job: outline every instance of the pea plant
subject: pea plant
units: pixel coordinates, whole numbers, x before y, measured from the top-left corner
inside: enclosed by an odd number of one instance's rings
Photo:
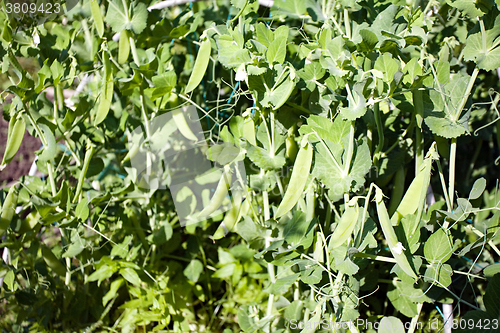
[[[44,22],[16,19],[1,2],[0,22],[2,93],[2,114],[8,125],[0,171],[13,161],[27,135],[39,138],[42,146],[32,154],[39,176],[31,173],[1,187],[0,242],[0,326],[4,332],[285,332],[494,332],[500,330],[499,196],[498,173],[499,156],[500,2],[491,0],[421,1],[279,0],[184,1],[82,0]],[[224,168],[213,181],[218,186],[204,197],[203,208],[196,223],[184,223],[177,201],[191,207],[200,203],[172,189],[144,185],[153,178],[168,183],[169,173],[141,174],[133,161],[157,161],[155,154],[139,155],[144,146],[161,150],[157,140],[173,133],[188,142],[200,141],[184,109],[195,109],[206,148],[200,150]],[[231,177],[241,180],[241,191],[231,191]],[[237,162],[244,166],[244,174],[229,172]],[[139,133],[139,145],[130,133]],[[173,123],[163,124],[166,115]],[[185,150],[177,141],[171,145]]]

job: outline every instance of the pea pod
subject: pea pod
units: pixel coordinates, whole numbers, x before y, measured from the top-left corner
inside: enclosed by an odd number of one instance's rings
[[[94,126],[96,126],[105,120],[109,112],[113,96],[114,85],[113,80],[113,76],[112,69],[109,56],[106,51],[103,51],[102,58],[103,56],[104,77],[104,81],[100,92],[98,109],[97,110],[96,117],[94,121]]]
[[[51,250],[46,246],[42,244],[41,246],[43,259],[46,263],[48,267],[58,275],[61,276],[65,276],[66,272],[66,269],[63,265],[57,258]]]
[[[26,125],[25,120],[21,116],[17,116],[9,122],[7,143],[3,158],[0,167],[0,171],[4,169],[7,164],[12,160],[19,149],[23,139],[25,133]]]
[[[188,83],[186,87],[185,93],[189,93],[195,89],[201,82],[204,76],[207,69],[210,58],[211,48],[211,41],[207,38],[202,42],[190,77]]]
[[[190,140],[197,141],[198,141],[198,139],[194,133],[191,130],[187,123],[183,113],[180,109],[175,109],[177,110],[172,111],[172,116],[177,127],[183,136]]]
[[[397,209],[399,204],[401,201],[404,194],[404,192],[405,170],[403,166],[401,166],[394,175],[393,180],[394,185],[393,190],[391,196],[389,207],[388,206],[389,214],[392,216]]]
[[[354,229],[358,220],[359,214],[359,207],[356,199],[353,198],[348,204],[339,222],[332,235],[332,240],[330,244],[332,250],[340,246],[351,236]]]
[[[309,175],[312,162],[313,152],[312,146],[308,141],[306,137],[304,137],[301,143],[301,147],[295,161],[289,184],[283,199],[275,215],[276,219],[288,213],[296,204],[303,192]]]
[[[223,201],[227,197],[229,187],[231,183],[231,175],[229,165],[224,166],[224,171],[215,191],[214,194],[210,200],[209,204],[199,213],[198,218],[207,218],[220,207]]]
[[[128,30],[123,30],[120,32],[119,45],[118,61],[121,65],[122,64],[126,63],[129,57],[130,51],[130,46],[129,35]]]
[[[104,26],[101,11],[97,0],[90,0],[90,4],[92,16],[94,20],[94,23],[98,32],[100,38],[101,37],[102,38],[104,31]]]
[[[390,250],[397,263],[401,268],[404,272],[417,281],[418,278],[413,269],[410,265],[406,256],[403,250],[405,250],[402,245],[402,243],[398,241],[397,237],[392,225],[385,205],[383,201],[383,193],[381,189],[375,185],[376,191],[375,197],[377,206],[377,212],[380,224],[385,238],[388,244]]]
[[[223,220],[214,234],[213,236],[213,240],[220,239],[225,236],[227,232],[232,231],[239,219],[240,212],[242,209],[242,199],[241,195],[238,191],[234,198],[233,204],[229,211],[226,214]]]
[[[14,216],[17,204],[18,194],[17,190],[15,186],[11,186],[9,190],[8,194],[2,208],[0,216],[0,237],[3,235],[9,226]]]
[[[427,189],[429,185],[432,162],[432,157],[428,156],[424,161],[418,174],[414,179],[405,193],[405,194],[391,218],[391,222],[393,226],[398,225],[401,219],[405,216],[411,214],[415,214],[418,208],[424,204]]]

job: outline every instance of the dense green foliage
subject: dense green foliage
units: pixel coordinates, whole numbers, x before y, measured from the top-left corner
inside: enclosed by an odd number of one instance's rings
[[[4,119],[9,120],[9,138],[0,169],[16,154],[26,129],[44,145],[37,153],[37,167],[47,177],[26,176],[1,192],[0,246],[5,258],[0,267],[0,325],[5,332],[305,332],[322,331],[306,323],[363,321],[363,325],[351,326],[350,332],[372,331],[366,322],[425,323],[424,328],[394,327],[391,332],[437,331],[447,319],[441,312],[442,304],[451,304],[456,324],[478,332],[499,327],[500,257],[498,171],[500,131],[498,120],[500,49],[500,3],[490,0],[426,1],[276,0],[272,8],[260,6],[257,0],[202,1],[164,9],[148,9],[152,4],[131,0],[84,0],[65,15],[35,27],[23,26],[0,10],[1,72],[11,80],[2,94]],[[140,125],[150,137],[149,121],[177,109],[181,105],[196,105],[208,143],[232,143],[243,151],[248,186],[229,211],[197,224],[182,227],[169,190],[144,189],[131,165],[126,136]],[[20,65],[20,58],[30,58],[39,64],[41,70],[31,74]],[[63,92],[79,88],[67,104]],[[46,88],[54,89],[54,103],[47,97]]]

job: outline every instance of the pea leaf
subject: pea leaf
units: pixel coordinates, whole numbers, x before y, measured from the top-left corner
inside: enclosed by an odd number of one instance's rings
[[[500,16],[497,16],[494,22],[485,19],[484,23],[485,27],[485,36],[482,35],[479,23],[471,30],[467,39],[463,52],[465,60],[474,61],[480,69],[490,71],[500,67]]]
[[[438,262],[443,263],[447,261],[451,256],[453,252],[452,247],[450,241],[448,237],[443,229],[439,229],[432,234],[426,242],[424,248],[424,255],[429,262],[434,263]]]
[[[472,200],[476,199],[480,197],[484,191],[486,187],[486,180],[483,176],[475,181],[469,195],[469,199]]]
[[[184,270],[183,273],[189,280],[195,283],[197,282],[200,276],[203,271],[203,265],[200,261],[195,259],[196,260],[192,260]]]
[[[115,1],[110,1],[108,7],[108,11],[106,15],[105,21],[109,24],[114,32],[120,32],[125,29],[130,30],[137,34],[139,34],[146,28],[148,13],[145,3],[135,3],[129,13],[129,16],[126,15],[126,12],[123,6],[123,1],[117,0]]]
[[[453,269],[450,265],[438,263],[439,264],[432,264],[426,268],[425,274],[424,281],[434,283],[439,281],[439,286],[447,287],[451,284],[452,280]]]
[[[399,70],[399,65],[397,61],[392,58],[391,54],[386,52],[379,56],[376,61],[374,67],[377,70],[381,71],[383,74],[383,81],[389,85],[394,79],[395,73]]]
[[[412,283],[408,283],[400,281],[395,281],[391,287],[391,290],[387,292],[387,296],[395,308],[403,314],[408,317],[414,317],[417,313],[417,303],[430,300],[423,292],[421,288],[416,288]]]
[[[500,274],[495,274],[488,284],[486,291],[483,297],[484,304],[489,315],[490,315],[494,318],[500,318],[500,304],[498,301],[500,298]]]
[[[295,86],[295,82],[292,76],[293,69],[287,66],[284,67],[277,63],[272,70],[267,70],[265,74],[260,76],[252,75],[248,76],[248,81],[249,87],[257,98],[257,100],[262,107],[267,108],[271,108],[275,110],[279,109],[289,98],[292,93]]]
[[[462,114],[462,109],[459,109],[463,98],[469,98],[465,96],[470,78],[467,74],[460,74],[451,79],[446,85],[441,85],[440,88],[436,88],[429,93],[430,101],[424,96],[424,121],[434,134],[447,138],[455,138],[469,132],[469,128],[468,123],[470,115],[469,111]]]
[[[119,272],[122,277],[129,282],[137,286],[140,286],[141,284],[141,280],[139,276],[136,271],[133,268],[127,267],[123,268],[121,268]]]
[[[270,43],[269,47],[266,53],[266,58],[270,64],[278,63],[281,64],[284,62],[286,55],[286,50],[287,38],[279,38]]]

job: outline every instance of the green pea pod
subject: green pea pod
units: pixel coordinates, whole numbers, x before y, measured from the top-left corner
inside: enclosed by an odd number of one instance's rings
[[[429,186],[432,161],[432,157],[427,157],[422,164],[420,171],[414,179],[405,193],[405,194],[391,218],[391,222],[393,226],[398,225],[401,219],[405,216],[411,214],[415,214],[419,206],[423,206],[428,186]]]
[[[313,146],[308,142],[306,137],[304,137],[301,143],[301,147],[295,161],[294,166],[290,180],[289,185],[277,211],[274,217],[277,219],[289,212],[296,204],[303,192],[309,175],[312,162],[313,152]]]
[[[61,276],[65,276],[66,272],[66,269],[63,265],[49,248],[42,244],[41,246],[43,258],[49,268],[58,275]]]
[[[332,249],[336,248],[340,246],[351,236],[354,229],[358,220],[359,214],[359,207],[356,199],[353,198],[348,204],[339,222],[332,235],[332,239],[330,245]]]
[[[19,116],[9,122],[8,135],[6,147],[4,155],[0,167],[0,171],[4,169],[7,164],[12,160],[19,149],[23,139],[25,133],[26,125],[24,118]]]
[[[94,126],[96,126],[105,120],[110,110],[110,107],[112,102],[114,86],[112,69],[109,56],[106,51],[103,51],[104,77],[104,81],[101,90],[99,98],[99,103],[96,115],[94,122]]]
[[[97,0],[90,0],[90,4],[92,16],[94,20],[94,23],[98,32],[100,38],[101,37],[102,38],[104,31],[104,26],[101,12],[100,7]]]
[[[384,235],[388,244],[390,250],[398,265],[400,266],[402,270],[416,281],[418,278],[413,269],[409,264],[408,259],[403,251],[404,249],[401,242],[398,241],[397,237],[392,225],[385,205],[383,201],[383,192],[379,187],[375,186],[376,190],[375,198],[377,205],[377,212],[380,224]]]
[[[130,46],[129,35],[128,30],[123,30],[120,32],[119,45],[118,61],[121,65],[122,64],[126,63],[129,57],[130,50]]]
[[[207,38],[202,42],[190,77],[188,83],[186,87],[185,93],[189,93],[195,89],[201,82],[204,76],[207,69],[210,58],[211,48],[211,41]]]
[[[242,195],[238,192],[233,198],[233,202],[232,206],[225,216],[223,220],[214,234],[213,237],[214,240],[220,239],[225,236],[226,232],[232,231],[239,219],[238,219],[242,205]]]
[[[215,191],[214,194],[210,200],[209,204],[199,213],[198,217],[205,217],[207,218],[220,207],[223,201],[226,197],[231,183],[231,174],[229,169],[229,165],[224,166],[224,171]]]
[[[7,43],[8,43],[11,41],[12,37],[12,30],[10,26],[9,25],[9,20],[5,20],[4,23],[3,30],[1,36],[2,39]]]
[[[399,204],[401,201],[404,194],[404,192],[405,170],[403,166],[401,166],[394,175],[393,180],[394,185],[393,190],[391,196],[389,207],[388,206],[389,214],[392,216],[397,209]]]
[[[183,136],[190,140],[197,141],[198,141],[198,139],[194,133],[191,130],[187,123],[183,113],[180,109],[175,109],[177,110],[172,111],[172,116],[177,127]]]
[[[17,204],[18,194],[17,190],[15,186],[11,186],[9,190],[8,194],[2,208],[0,216],[0,237],[3,235],[9,226],[14,216]]]

